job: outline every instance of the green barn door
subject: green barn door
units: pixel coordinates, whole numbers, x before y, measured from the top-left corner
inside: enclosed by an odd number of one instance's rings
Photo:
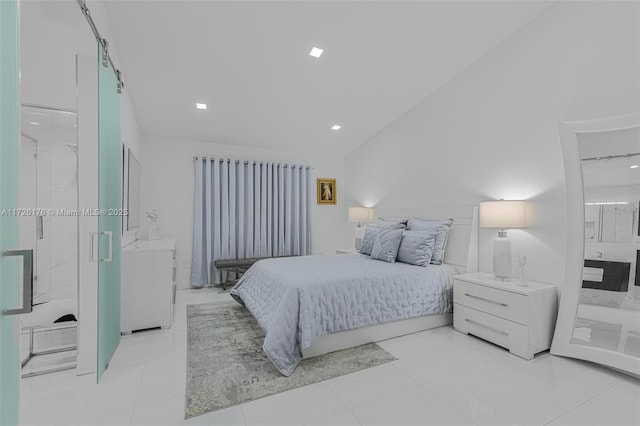
[[[0,0],[0,425],[18,425],[20,385],[19,331],[19,313],[31,311],[32,264],[32,251],[27,250],[19,251],[18,226],[18,195],[19,133],[19,86],[18,13],[16,0]],[[22,257],[22,269],[20,265],[20,257]]]
[[[120,96],[117,88],[118,81],[111,67],[102,65],[102,47],[99,43],[98,68],[98,204],[99,211],[97,240],[98,239],[98,318],[97,376],[98,382],[107,367],[120,341],[121,301],[121,226],[122,217],[119,211],[122,207],[121,196],[121,177],[120,104]]]

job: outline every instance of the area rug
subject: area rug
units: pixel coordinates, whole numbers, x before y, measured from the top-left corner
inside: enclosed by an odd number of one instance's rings
[[[187,346],[187,372],[185,418],[189,418],[332,378],[396,360],[397,359],[374,343],[302,360],[289,378],[281,375],[266,356],[262,349],[264,333],[248,311],[233,300],[187,306],[188,341]]]

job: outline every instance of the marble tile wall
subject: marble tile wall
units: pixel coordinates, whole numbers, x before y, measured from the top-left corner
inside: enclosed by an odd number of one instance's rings
[[[76,128],[50,126],[38,129],[36,144],[23,136],[21,150],[21,175],[19,193],[21,208],[35,208],[49,212],[43,216],[43,239],[38,239],[36,234],[37,218],[33,216],[20,217],[20,232],[21,246],[35,248],[34,304],[54,300],[73,300],[72,306],[76,306],[77,292],[77,217],[61,212],[75,212],[77,208],[77,183]]]
[[[52,300],[69,299],[77,299],[77,217],[57,214],[47,217],[48,222],[45,226],[49,233],[51,296]],[[50,171],[50,201],[52,208],[76,211],[78,205],[77,200],[78,177],[77,170],[77,154],[76,129],[60,128],[52,128],[50,143],[51,152]]]

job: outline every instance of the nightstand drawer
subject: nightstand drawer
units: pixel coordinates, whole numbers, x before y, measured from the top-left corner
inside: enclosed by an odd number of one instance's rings
[[[454,286],[454,303],[460,304],[499,317],[519,323],[523,325],[528,325],[528,300],[527,296],[515,293],[468,282],[456,279]]]
[[[508,349],[513,353],[528,359],[532,358],[533,354],[529,354],[527,342],[528,331],[527,327],[517,323],[490,315],[462,305],[454,304],[454,325],[455,329],[464,333],[471,334],[489,341]]]

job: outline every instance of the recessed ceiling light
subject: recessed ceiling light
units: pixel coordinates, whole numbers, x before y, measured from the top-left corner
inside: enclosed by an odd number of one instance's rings
[[[199,110],[205,110],[207,109],[207,105],[204,103],[196,103],[196,108]]]
[[[339,130],[341,127],[342,126],[336,124],[332,126],[331,129],[335,131]]]
[[[309,55],[315,57],[315,58],[319,58],[323,53],[323,49],[317,48],[318,47],[313,47],[309,53]]]
[[[640,166],[638,165],[631,165],[630,168],[633,169],[637,168]]]
[[[31,121],[27,123],[29,124],[39,126],[40,124],[39,122]]]

